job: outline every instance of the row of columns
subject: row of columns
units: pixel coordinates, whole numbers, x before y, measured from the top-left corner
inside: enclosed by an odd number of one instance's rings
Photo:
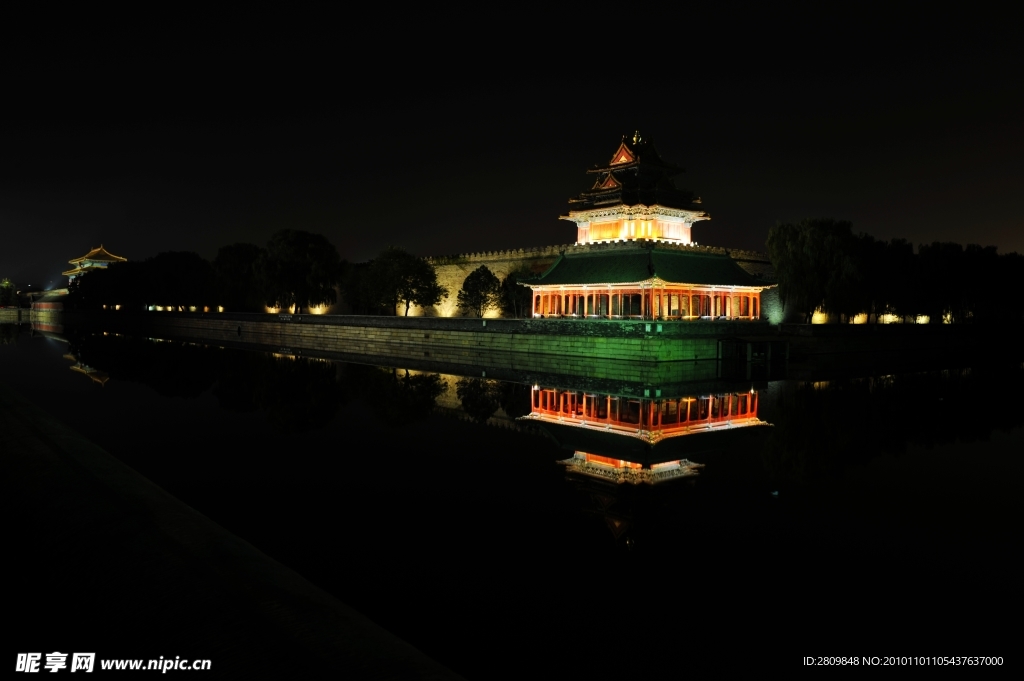
[[[533,413],[561,416],[631,428],[641,428],[652,431],[661,430],[663,426],[689,426],[695,423],[709,423],[756,416],[758,397],[756,392],[744,393],[730,393],[698,398],[691,397],[673,400],[632,399],[603,395],[546,389],[533,391]],[[632,416],[634,412],[629,405],[636,405],[636,419]],[[630,420],[625,420],[623,401]]]
[[[652,289],[598,291],[593,289],[570,291],[534,292],[533,316],[601,317],[608,318],[629,317],[669,319],[695,318],[708,316],[747,319],[758,319],[760,310],[759,292],[735,292],[716,290],[652,288]]]

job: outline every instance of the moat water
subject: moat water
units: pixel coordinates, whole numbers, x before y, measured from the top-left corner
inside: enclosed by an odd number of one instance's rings
[[[997,614],[1020,605],[1021,531],[1024,527],[1024,415],[1017,392],[1024,372],[1020,357],[964,359],[912,370],[797,381],[783,371],[740,373],[665,395],[628,385],[616,392],[591,391],[574,379],[540,385],[379,365],[360,365],[155,339],[34,331],[27,324],[0,328],[0,380],[180,499],[465,677],[534,676],[541,670],[574,678],[629,675],[635,679],[737,656],[767,655],[794,668],[805,655],[1009,655]],[[640,471],[681,460],[696,472],[650,484],[615,483],[615,464],[633,456]],[[559,462],[593,454],[593,475]]]

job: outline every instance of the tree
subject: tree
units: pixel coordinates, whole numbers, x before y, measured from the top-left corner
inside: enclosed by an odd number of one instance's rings
[[[169,251],[160,253],[143,262],[143,279],[147,282],[146,291],[150,297],[149,304],[177,307],[190,307],[194,306],[199,308],[216,306],[215,275],[211,264],[194,252]],[[118,263],[106,268],[111,271],[120,273],[130,271],[122,266],[128,263]],[[83,275],[88,278],[94,273]]]
[[[501,388],[497,381],[477,378],[460,378],[456,385],[456,393],[461,402],[464,412],[478,423],[485,423],[497,410],[501,404]]]
[[[346,370],[345,384],[352,397],[372,406],[373,413],[390,427],[425,417],[434,410],[437,398],[445,392],[446,384],[439,374],[416,373],[412,374],[407,370],[390,369],[361,365],[347,365]]]
[[[534,273],[527,266],[521,266],[506,275],[501,283],[499,301],[503,314],[516,318],[527,317],[532,309],[533,293],[529,287],[522,285],[523,281],[534,277]]]
[[[17,339],[20,327],[18,324],[0,324],[0,345],[13,345],[17,343]]]
[[[17,306],[17,294],[15,290],[14,285],[10,279],[6,278],[0,281],[0,307]]]
[[[905,318],[912,313],[916,303],[917,293],[915,285],[915,258],[913,245],[901,238],[893,238],[886,244],[882,269],[884,292],[883,304],[877,312],[898,315]]]
[[[951,242],[933,242],[919,245],[916,261],[916,277],[919,285],[918,308],[915,312],[929,317],[932,323],[940,324],[946,315],[956,322],[966,321],[967,317],[964,302],[964,288],[970,284],[962,279],[966,256],[962,245]]]
[[[814,311],[821,305],[823,298],[823,286],[818,276],[818,272],[805,249],[805,232],[798,225],[778,223],[769,230],[766,247],[779,281],[780,301],[786,306],[791,305],[805,314],[809,323]]]
[[[265,256],[260,263],[260,273],[266,285],[266,303],[274,307],[287,308],[295,304],[295,312],[300,313],[304,307],[336,303],[337,297],[335,288],[341,277],[341,261],[336,249],[323,235],[297,230],[284,229],[275,233],[268,243]]]
[[[816,310],[821,309],[827,312],[848,313],[856,306],[855,302],[858,273],[851,222],[828,219],[807,219],[796,225],[778,224],[770,229],[766,246],[779,280],[780,297],[784,305],[792,303],[797,309],[805,312],[808,324]]]
[[[498,302],[501,284],[497,277],[484,265],[482,265],[467,276],[457,297],[458,307],[476,313],[477,317],[482,317],[485,311],[491,308]]]
[[[343,262],[343,274],[341,284],[341,293],[347,309],[347,313],[359,315],[370,314],[382,314],[384,310],[384,303],[377,294],[370,280],[372,261],[361,263],[352,263]],[[394,309],[389,313],[394,315]]]
[[[261,311],[266,299],[265,284],[261,277],[260,264],[266,257],[266,251],[257,245],[248,243],[236,243],[219,249],[213,264],[216,275],[219,304],[231,311]]]
[[[405,302],[405,315],[407,317],[411,306],[429,307],[438,304],[449,295],[448,290],[438,282],[436,271],[430,263],[399,248],[390,247],[373,260],[367,274],[369,297],[377,299],[379,307],[387,307],[391,314],[395,314],[399,304]]]

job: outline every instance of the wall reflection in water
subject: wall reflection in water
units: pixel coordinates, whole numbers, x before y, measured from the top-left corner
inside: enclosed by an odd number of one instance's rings
[[[778,479],[807,479],[842,476],[845,469],[881,455],[898,456],[912,446],[932,446],[988,440],[993,430],[1007,430],[1024,425],[1024,415],[1009,389],[1024,380],[1024,367],[1019,360],[976,358],[972,366],[847,379],[783,382],[773,409],[773,427],[764,447],[764,462],[768,471]]]
[[[13,345],[17,343],[17,341],[20,329],[20,325],[16,323],[0,323],[0,345]]]

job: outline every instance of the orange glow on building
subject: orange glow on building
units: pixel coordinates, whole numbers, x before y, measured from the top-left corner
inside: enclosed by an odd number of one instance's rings
[[[695,222],[711,218],[700,206],[700,199],[687,192],[676,189],[673,178],[681,174],[683,169],[663,160],[650,142],[637,133],[625,136],[607,164],[596,166],[586,172],[597,175],[591,188],[569,202],[573,209],[563,219],[574,222],[577,226],[577,243],[581,244],[640,239],[653,239],[685,244],[692,244],[691,229]]]
[[[533,286],[534,296],[533,312],[535,317],[627,318],[671,320],[689,320],[715,318],[738,320],[755,320],[760,318],[762,288],[744,287],[714,287],[675,284],[658,281],[636,283],[584,285]]]
[[[537,388],[531,392],[532,398],[531,414],[524,418],[564,425],[571,425],[630,436],[654,443],[666,438],[757,425],[767,425],[757,417],[758,395],[757,391],[656,399],[559,390],[551,388]]]

